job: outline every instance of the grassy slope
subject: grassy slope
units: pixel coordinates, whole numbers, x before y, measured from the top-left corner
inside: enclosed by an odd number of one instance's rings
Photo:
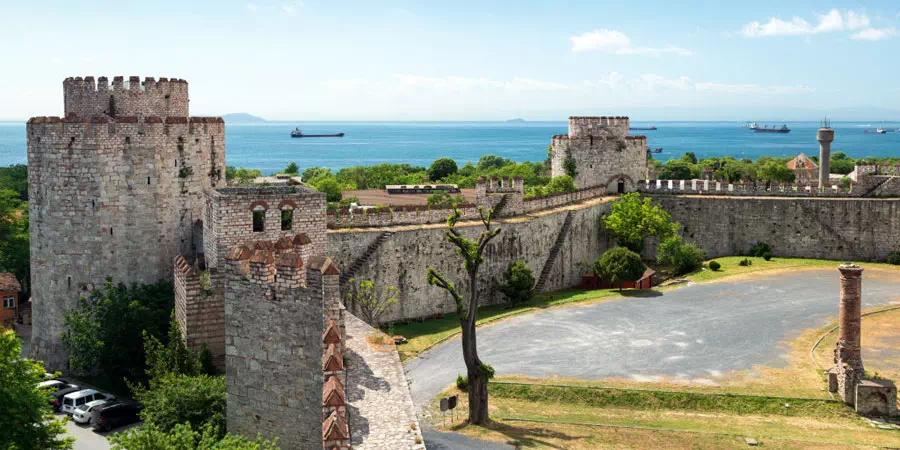
[[[491,305],[480,309],[478,322],[480,326],[515,315],[532,312],[545,308],[578,303],[590,303],[628,297],[647,295],[646,291],[625,291],[620,294],[617,290],[603,290],[585,291],[578,289],[569,289],[560,291],[540,294],[526,304],[509,309],[504,305]],[[409,341],[397,347],[402,361],[413,358],[423,351],[458,334],[460,330],[459,322],[454,312],[438,318],[393,325],[387,332],[406,337]],[[750,258],[753,262],[752,266],[743,267],[738,264],[743,257],[726,257],[716,259],[722,266],[717,272],[706,269],[687,275],[683,279],[690,282],[705,282],[766,271],[781,270],[795,270],[811,268],[836,267],[840,262],[827,260],[788,258],[774,258],[769,261],[759,258]],[[878,263],[866,263],[864,267],[894,270],[900,272],[900,267]],[[663,286],[655,289],[668,289],[670,286]]]

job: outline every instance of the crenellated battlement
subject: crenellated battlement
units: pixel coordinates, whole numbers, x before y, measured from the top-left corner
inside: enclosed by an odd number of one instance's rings
[[[96,79],[92,76],[85,77],[70,77],[63,80],[64,96],[64,116],[75,115],[81,117],[104,115],[112,117],[133,115],[140,116],[154,115],[163,117],[174,116],[188,117],[189,113],[188,105],[189,98],[187,81],[175,78],[158,78],[147,77],[142,81],[138,76],[132,76],[127,79],[121,76],[114,77],[111,84],[108,78],[102,76]]]
[[[619,116],[615,117],[609,116],[571,116],[569,118],[568,139],[586,139],[592,137],[623,137],[627,136],[631,120],[627,117]]]

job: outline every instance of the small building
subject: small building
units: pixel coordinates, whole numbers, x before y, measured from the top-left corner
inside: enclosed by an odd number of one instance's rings
[[[2,300],[2,308],[0,308],[0,325],[6,328],[12,328],[18,316],[19,299],[19,295],[21,291],[21,285],[12,273],[0,273],[0,300]]]
[[[805,154],[801,153],[787,163],[787,167],[793,171],[795,175],[795,183],[809,183],[817,180],[818,178],[819,166]]]

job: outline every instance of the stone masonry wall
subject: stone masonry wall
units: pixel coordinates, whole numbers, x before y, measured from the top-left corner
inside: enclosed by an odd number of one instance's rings
[[[193,248],[203,207],[203,191],[224,184],[224,123],[221,118],[155,117],[73,117],[62,119],[55,117],[32,117],[27,126],[31,236],[31,260],[33,311],[33,355],[44,360],[49,369],[66,369],[67,358],[59,340],[63,331],[63,313],[73,306],[80,292],[102,285],[106,276],[118,282],[152,283],[160,279],[171,279],[173,258],[179,254],[192,255],[202,249]]]
[[[647,141],[645,136],[628,136],[628,118],[587,117],[569,117],[569,134],[553,136],[551,143],[551,175],[556,176],[566,174],[564,163],[570,156],[575,162],[577,174],[574,180],[578,187],[608,186],[609,192],[616,192],[618,181],[623,180],[626,191],[634,191],[637,180],[647,178]]]
[[[707,251],[708,258],[746,253],[754,243],[762,241],[771,245],[774,257],[783,256],[860,261],[884,261],[890,252],[900,248],[900,199],[858,199],[735,197],[652,195],[653,201],[659,204],[684,226],[684,237]]]
[[[338,273],[329,261],[316,263],[316,259],[328,260],[322,257],[303,260],[291,251],[280,256],[265,248],[251,249],[247,246],[234,248],[223,262],[225,273],[225,299],[227,422],[228,431],[252,438],[258,433],[268,439],[278,437],[280,447],[286,450],[323,448],[323,367],[342,363],[339,356],[332,361],[322,353],[326,298],[337,296]]]
[[[136,76],[129,77],[127,81],[121,76],[114,77],[111,86],[106,77],[99,77],[96,82],[92,76],[68,78],[63,82],[64,98],[64,116],[74,115],[80,117],[109,116],[158,116],[162,117],[173,116],[185,117],[189,115],[188,84],[185,80],[161,78],[157,80],[151,77],[146,77],[143,82]]]
[[[328,254],[342,267],[349,267],[384,230],[394,232],[378,249],[365,266],[353,275],[358,279],[372,279],[379,290],[389,285],[398,287],[400,301],[384,314],[383,320],[388,321],[426,317],[450,312],[454,309],[453,301],[440,289],[426,284],[424,267],[431,265],[444,272],[452,280],[463,280],[464,274],[461,260],[454,247],[444,240],[445,226],[434,225],[421,227],[376,228],[369,230],[331,230],[328,235]],[[496,284],[502,282],[502,273],[511,262],[524,260],[537,279],[565,220],[566,210],[555,213],[549,212],[495,222],[503,229],[487,248],[479,284],[487,303],[503,302],[502,295],[495,291]],[[555,290],[574,286],[580,283],[582,271],[581,263],[592,263],[608,247],[608,240],[600,231],[600,216],[609,210],[609,203],[601,198],[583,204],[571,206],[573,217],[568,233],[545,286],[545,290]],[[470,222],[460,226],[462,232],[473,239],[484,229],[481,225]],[[465,290],[464,283],[457,283]]]
[[[230,248],[235,246],[258,241],[274,241],[280,238],[305,233],[313,244],[312,256],[325,255],[326,238],[325,195],[299,186],[278,186],[276,187],[255,187],[251,188],[231,187],[208,191],[206,197],[206,217],[204,221],[204,239],[205,253],[208,267],[216,269]],[[262,232],[253,232],[253,210],[258,208],[265,210],[265,226]],[[282,230],[281,212],[285,209],[293,209],[291,230]]]

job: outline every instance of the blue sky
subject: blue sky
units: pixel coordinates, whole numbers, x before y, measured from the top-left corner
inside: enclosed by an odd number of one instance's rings
[[[807,111],[812,115],[854,107],[894,109],[900,99],[898,48],[900,41],[900,5],[895,1],[852,3],[764,1],[745,2],[693,1],[566,2],[536,1],[500,2],[472,1],[183,1],[115,2],[69,1],[17,2],[2,0],[0,4],[0,45],[4,59],[0,88],[0,119],[19,120],[30,116],[62,113],[61,81],[67,76],[133,75],[179,77],[190,81],[192,114],[214,115],[244,111],[271,119],[334,120],[487,120],[520,117],[535,120],[562,120],[570,114],[612,114],[660,120],[729,118],[789,110]]]

